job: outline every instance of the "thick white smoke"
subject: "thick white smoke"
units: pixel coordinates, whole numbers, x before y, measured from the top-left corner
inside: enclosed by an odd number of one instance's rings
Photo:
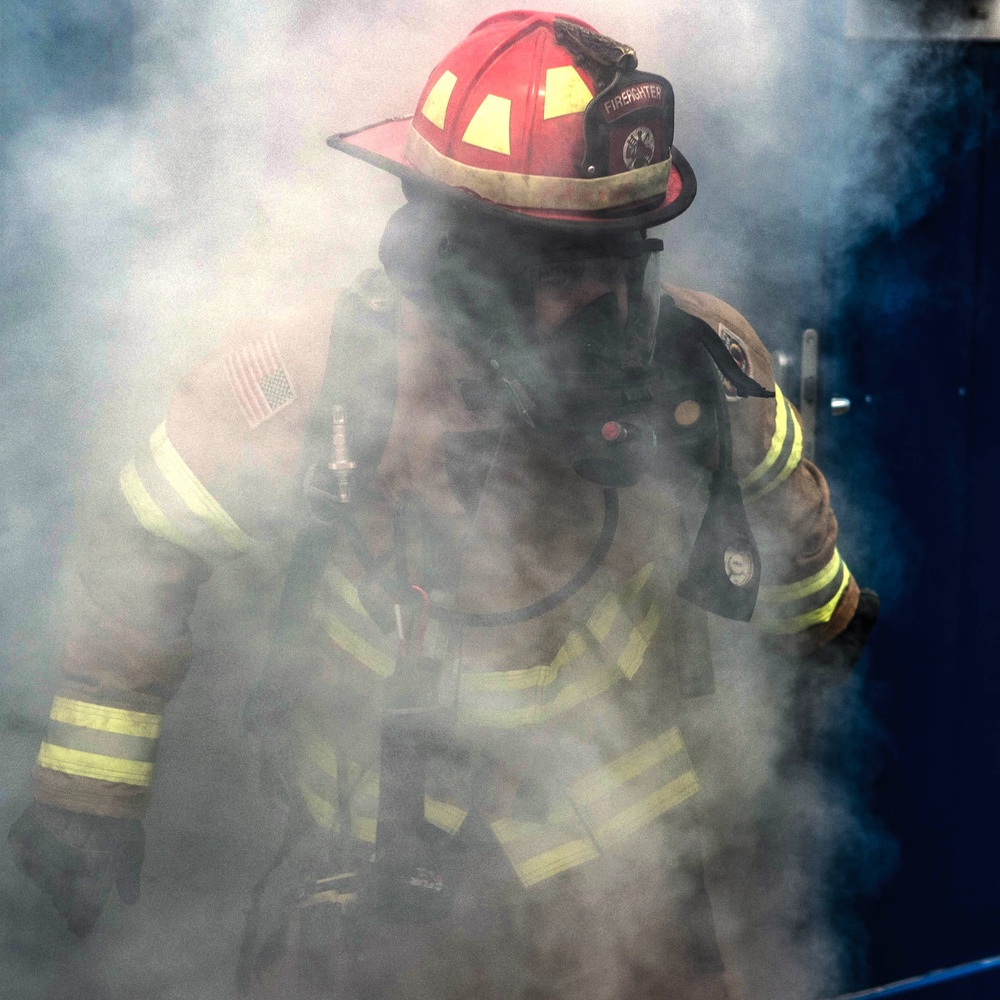
[[[497,7],[479,2],[255,3],[244,0],[134,0],[130,74],[114,100],[81,110],[39,101],[6,146],[3,243],[22,302],[9,307],[6,335],[23,378],[1,447],[17,478],[6,493],[1,554],[10,661],[5,678],[4,817],[24,802],[31,759],[53,687],[59,623],[46,621],[55,573],[26,574],[40,550],[54,566],[72,525],[68,499],[107,482],[162,415],[176,378],[234,328],[253,328],[278,315],[328,316],[335,290],[375,261],[381,227],[402,198],[396,180],[326,148],[326,135],[411,111],[429,71],[448,48]],[[748,313],[765,340],[779,346],[822,309],[824,255],[841,254],[867,229],[923,205],[928,190],[918,156],[889,130],[919,123],[923,107],[951,93],[917,50],[888,53],[879,82],[856,101],[839,3],[798,0],[746,0],[725,4],[586,2],[567,10],[637,48],[641,67],[666,74],[677,92],[677,143],[699,175],[699,196],[690,212],[666,229],[668,278],[714,292]],[[249,800],[251,760],[239,723],[240,703],[253,679],[259,631],[234,615],[244,598],[231,574],[211,583],[195,623],[199,658],[170,712],[153,812],[144,898],[132,916],[111,910],[89,943],[74,953],[65,939],[43,930],[47,903],[10,904],[15,950],[0,973],[23,998],[42,996],[63,955],[71,955],[60,996],[85,987],[99,997],[203,998],[229,996],[246,892],[264,858],[259,803]],[[827,885],[822,863],[838,834],[862,839],[851,798],[802,773],[775,775],[786,740],[787,682],[755,653],[737,646],[720,662],[720,697],[699,722],[721,748],[709,848],[719,927],[737,996],[813,997],[835,987],[854,947],[831,936],[823,910]],[[783,831],[773,839],[786,853],[786,868],[753,883],[752,822],[770,818]],[[121,6],[74,0],[71,16],[114,32]],[[4,901],[20,878],[5,871]]]

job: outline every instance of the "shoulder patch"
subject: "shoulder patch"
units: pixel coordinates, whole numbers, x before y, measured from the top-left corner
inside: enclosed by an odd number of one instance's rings
[[[296,392],[289,373],[279,351],[276,339],[272,333],[259,340],[243,346],[229,354],[224,360],[227,377],[241,410],[250,428],[254,429],[295,400]]]
[[[742,372],[752,378],[755,377],[750,360],[750,356],[746,346],[740,338],[720,321],[717,325],[717,331],[720,338],[726,346],[730,354]],[[739,398],[736,389],[724,376],[722,379],[728,399],[733,400]]]

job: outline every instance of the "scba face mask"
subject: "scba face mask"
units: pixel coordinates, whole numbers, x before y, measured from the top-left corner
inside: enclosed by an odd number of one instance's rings
[[[637,235],[633,238],[554,247],[525,259],[513,280],[522,288],[521,326],[499,343],[490,361],[523,420],[542,431],[558,435],[580,475],[606,485],[626,485],[639,477],[640,452],[655,445],[654,420],[649,414],[660,301],[658,256],[663,242]]]
[[[664,244],[637,231],[580,236],[503,223],[477,213],[457,212],[437,202],[415,198],[395,214],[383,237],[379,255],[392,281],[409,297],[426,306],[441,334],[460,343],[483,367],[483,383],[468,388],[467,406],[499,401],[513,416],[541,432],[559,436],[581,474],[612,486],[635,480],[636,472],[625,476],[619,465],[636,451],[641,438],[650,445],[653,431],[640,433],[636,421],[650,404],[660,300],[658,255]],[[577,459],[589,450],[604,456],[616,468],[598,472],[594,461]],[[608,423],[621,424],[612,442],[601,435]]]
[[[604,406],[617,408],[626,401],[616,399],[621,390],[647,380],[653,359],[660,298],[657,253],[663,248],[660,240],[639,239],[557,248],[527,259],[514,280],[523,284],[530,301],[520,342],[510,345],[505,358],[508,368],[530,393],[540,421],[557,427],[585,419]]]

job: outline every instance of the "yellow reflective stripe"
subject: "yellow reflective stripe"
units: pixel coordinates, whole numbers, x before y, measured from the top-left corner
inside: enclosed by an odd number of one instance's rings
[[[740,482],[740,486],[745,490],[761,479],[770,471],[779,457],[784,446],[788,429],[787,425],[790,411],[779,386],[775,382],[775,426],[768,451],[762,461],[745,477]]]
[[[614,668],[602,665],[594,667],[589,675],[579,681],[567,683],[554,698],[547,702],[534,702],[517,708],[503,709],[491,708],[487,705],[465,703],[461,706],[460,723],[491,726],[497,728],[515,728],[520,726],[540,724],[576,706],[582,702],[606,691],[623,678],[621,672]]]
[[[388,677],[394,672],[395,664],[391,658],[371,645],[351,630],[333,615],[324,615],[322,621],[324,629],[332,640],[347,653],[382,677]]]
[[[331,904],[337,904],[346,909],[347,906],[355,901],[357,897],[357,893],[342,893],[335,890],[325,890],[314,894],[304,899],[298,903],[298,908],[305,908],[318,905]]]
[[[379,785],[377,772],[369,769],[353,788],[350,806],[352,832],[361,840],[374,843],[377,824]],[[326,777],[336,781],[338,774],[338,758],[333,746],[318,736],[304,720],[299,719],[293,724],[303,743],[303,757]],[[328,829],[340,829],[337,805],[311,787],[308,775],[303,768],[296,783],[310,813],[319,825]],[[450,834],[457,834],[469,812],[465,809],[425,793],[425,820]],[[347,761],[348,781],[357,777],[360,767],[356,762]],[[334,796],[334,788],[326,787],[327,796]]]
[[[558,677],[558,669],[554,663],[522,669],[465,674],[462,679],[462,688],[471,692],[511,692],[548,686]]]
[[[699,783],[694,771],[689,770],[640,801],[624,810],[609,821],[596,828],[594,834],[599,843],[610,844],[623,839],[640,829],[658,816],[699,792]]]
[[[788,405],[787,411],[792,427],[792,443],[787,460],[782,470],[762,486],[753,491],[749,491],[746,497],[747,501],[754,501],[767,494],[787,479],[802,460],[803,436],[800,424]]]
[[[609,594],[601,600],[587,621],[587,628],[594,637],[603,642],[610,632],[617,616],[629,602],[634,600],[644,588],[652,573],[653,562],[646,564],[624,584],[620,592]]]
[[[335,780],[338,776],[338,765],[337,758],[334,748],[328,743],[320,738],[303,723],[296,726],[299,735],[303,742],[303,751],[306,758],[318,768],[324,775]]]
[[[337,875],[323,878],[316,880],[316,885],[324,885],[347,879],[356,878],[358,874],[357,872],[345,872]]]
[[[644,589],[650,578],[653,568],[653,563],[649,562],[642,567],[636,574],[625,583],[621,593],[621,602],[625,604],[637,597],[640,592]]]
[[[300,781],[297,786],[311,816],[320,827],[335,832],[339,831],[340,825],[336,807],[332,804],[311,790],[305,783]]]
[[[468,812],[459,807],[425,795],[425,820],[450,834],[456,834],[463,824]]]
[[[444,129],[447,109],[454,87],[457,82],[457,77],[449,71],[445,71],[430,90],[422,108],[422,113],[427,119],[440,128]]]
[[[782,603],[791,602],[808,596],[821,590],[833,581],[842,564],[842,557],[836,548],[829,562],[821,570],[802,580],[792,584],[777,586],[761,587],[759,597],[762,602],[773,603]]]
[[[461,701],[460,722],[506,728],[542,723],[590,698],[605,692],[624,676],[631,680],[642,664],[650,642],[660,623],[660,611],[654,601],[637,624],[632,616],[640,611],[632,607],[651,577],[654,564],[648,563],[626,582],[620,591],[604,596],[591,612],[584,629],[571,631],[551,663],[517,670],[464,674],[461,680]]]
[[[356,586],[352,583],[335,567],[331,565],[327,570],[327,577],[335,594],[341,598],[347,606],[360,615],[370,618],[361,601]]]
[[[667,758],[683,750],[684,744],[678,727],[674,726],[659,736],[643,744],[606,765],[593,771],[574,781],[570,788],[570,794],[576,803],[583,806],[596,797],[606,795],[613,789],[633,780]]]
[[[564,803],[562,807],[556,806],[548,823],[540,824],[506,818],[491,822],[491,829],[523,885],[529,887],[600,856],[600,850],[588,835],[568,803]]]
[[[516,873],[523,885],[527,888],[560,874],[574,867],[599,857],[600,853],[590,839],[577,839],[547,851],[514,865]]]
[[[827,622],[831,619],[840,600],[850,581],[850,574],[845,564],[842,564],[842,580],[834,596],[819,608],[792,618],[781,620],[765,620],[761,626],[763,630],[776,634],[792,634],[806,629],[815,625]]]
[[[204,557],[204,553],[179,530],[154,501],[143,484],[137,472],[134,461],[130,461],[122,470],[119,477],[119,482],[122,492],[141,525],[153,535],[175,544],[196,555]]]
[[[149,713],[114,708],[75,700],[63,697],[55,697],[50,713],[51,720],[78,726],[117,734],[155,739],[159,738],[161,727],[161,716]]]
[[[153,773],[153,763],[136,761],[63,748],[47,743],[42,743],[37,760],[39,766],[59,772],[111,782],[122,783],[144,787],[150,785]]]
[[[572,662],[588,651],[589,647],[584,635],[578,630],[574,629],[569,634],[550,665],[553,669],[558,670]]]
[[[352,811],[351,824],[353,836],[366,843],[376,844],[377,820],[373,818],[354,815]]]
[[[155,429],[149,439],[150,450],[157,465],[166,480],[181,498],[191,512],[219,535],[232,550],[245,553],[251,546],[251,540],[204,487],[187,465],[167,437],[165,421]]]
[[[648,646],[660,623],[660,610],[655,600],[651,605],[644,619],[631,632],[624,651],[618,660],[619,669],[630,681],[642,664]]]
[[[621,603],[616,594],[612,593],[601,600],[587,622],[587,627],[591,634],[600,641],[606,639],[618,614],[621,610]]]
[[[449,834],[457,834],[469,812],[459,807],[425,795],[425,818],[428,822]],[[322,826],[329,829],[339,829],[338,811],[336,806],[308,787],[304,781],[299,781],[297,785],[314,819]],[[363,815],[352,802],[352,827],[360,839],[374,841],[377,818],[372,815]],[[377,804],[377,786],[374,798]]]
[[[782,449],[786,437],[788,412],[783,395],[779,386],[775,383],[775,427],[769,449],[763,460],[740,482],[740,486],[745,488],[750,486],[765,475],[776,461]]]
[[[537,829],[538,825],[510,818],[504,818],[492,822],[491,827],[499,843],[505,845],[525,836],[529,835]]]
[[[770,491],[788,478],[799,464],[801,460],[803,451],[803,434],[801,426],[793,411],[789,407],[789,413],[793,430],[793,443],[791,452],[785,466],[775,479],[761,490],[759,495],[763,495]]]

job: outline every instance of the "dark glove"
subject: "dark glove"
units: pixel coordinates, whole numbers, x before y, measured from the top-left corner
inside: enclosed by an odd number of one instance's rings
[[[826,675],[835,680],[844,680],[860,657],[878,617],[880,606],[878,594],[872,589],[861,589],[856,611],[848,625],[834,640],[804,659],[806,669]]]
[[[856,611],[847,627],[830,643],[802,659],[792,692],[795,744],[801,759],[814,759],[822,747],[830,694],[838,690],[848,678],[862,653],[878,617],[880,604],[877,593],[869,589],[861,589]]]
[[[144,854],[144,830],[139,820],[98,816],[66,810],[36,802],[31,805],[13,825],[8,837],[18,865],[50,895],[59,913],[76,936],[83,939],[93,928],[114,885],[125,904],[135,903],[139,896],[139,876]]]

